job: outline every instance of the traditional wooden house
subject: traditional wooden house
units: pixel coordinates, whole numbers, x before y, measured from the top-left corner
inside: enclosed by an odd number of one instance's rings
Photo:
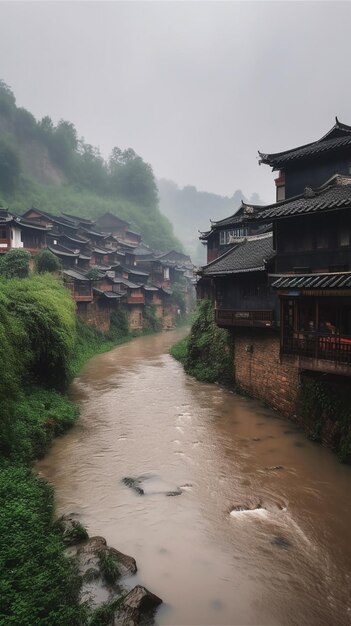
[[[280,300],[281,310],[281,351],[283,359],[287,355],[296,357],[296,365],[300,368],[351,375],[351,176],[335,176],[316,189],[307,186],[304,193],[270,206],[252,219],[274,223],[274,245],[276,253],[271,279],[272,288],[276,290]]]
[[[273,236],[270,232],[264,234],[236,239],[236,243],[229,250],[200,270],[199,274],[204,279],[211,282],[212,296],[215,306],[215,318],[218,325],[225,328],[248,327],[270,328],[277,324],[279,309],[277,310],[277,298],[269,288],[268,273],[273,266]]]
[[[79,312],[79,303],[93,302],[93,282],[84,274],[77,270],[71,269],[65,269],[63,272],[63,277],[65,285],[69,290],[73,299],[77,303]]]
[[[46,247],[48,234],[51,232],[51,225],[38,224],[35,220],[26,219],[20,216],[10,213],[5,209],[0,209],[0,255],[14,249],[24,249],[34,255],[40,250]]]
[[[97,229],[105,233],[110,233],[116,238],[124,240],[128,240],[126,234],[128,230],[129,232],[130,223],[109,212],[107,212],[97,219],[95,223]]]
[[[268,154],[259,152],[260,162],[271,166],[274,171],[278,171],[279,175],[276,181],[276,198],[277,202],[300,194],[304,192],[305,187],[319,187],[329,179],[336,174],[347,176],[351,174],[351,127],[342,123],[336,118],[335,124],[321,139],[305,145],[281,152]]]
[[[199,239],[207,247],[207,263],[211,262],[227,251],[229,246],[233,245],[236,239],[244,237],[248,235],[253,235],[257,234],[261,231],[261,227],[257,224],[246,224],[246,216],[261,209],[262,208],[255,205],[250,205],[243,202],[234,214],[221,220],[215,222],[211,222],[211,230],[200,233]]]

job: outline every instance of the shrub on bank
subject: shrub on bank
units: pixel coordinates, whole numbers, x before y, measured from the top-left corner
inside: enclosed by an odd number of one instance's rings
[[[201,300],[198,305],[194,321],[191,328],[190,333],[186,340],[182,340],[171,349],[171,354],[183,363],[186,372],[201,381],[206,382],[218,382],[222,384],[233,384],[233,352],[231,336],[229,332],[223,329],[218,328],[214,320],[214,313],[212,303],[208,300]]]
[[[324,442],[336,452],[341,462],[351,463],[351,408],[349,402],[349,381],[326,375],[310,374],[304,373],[301,377],[298,414],[302,417],[302,425],[308,438],[318,442]]]
[[[0,624],[4,626],[47,626],[81,626],[86,623],[85,608],[78,605],[78,599],[80,584],[73,562],[64,556],[62,538],[53,528],[51,524],[53,512],[53,489],[45,482],[32,475],[30,471],[22,465],[10,465],[2,463],[0,467],[0,566],[1,570],[0,585]]]

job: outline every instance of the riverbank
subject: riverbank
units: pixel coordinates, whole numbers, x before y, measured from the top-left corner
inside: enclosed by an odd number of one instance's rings
[[[322,444],[335,452],[342,463],[351,463],[351,417],[349,381],[342,377],[310,372],[300,372],[299,379],[298,401],[295,414],[288,416],[281,415],[281,419],[288,419],[298,425],[308,439]],[[233,338],[228,331],[217,327],[214,321],[213,307],[209,300],[199,301],[197,313],[189,335],[171,347],[170,352],[173,357],[181,362],[186,372],[198,380],[211,383],[216,382],[233,388],[239,394],[261,400],[266,406],[270,406],[279,413],[279,408],[271,406],[265,399],[251,394],[237,383],[235,376],[234,351],[234,343]]]
[[[56,626],[81,626],[88,623],[90,612],[88,606],[78,604],[82,582],[74,562],[64,555],[65,545],[60,528],[54,525],[54,496],[52,486],[32,473],[32,463],[46,454],[54,438],[62,434],[76,422],[80,409],[66,398],[65,393],[68,384],[89,358],[131,340],[135,336],[129,333],[124,319],[115,319],[107,335],[83,325],[75,316],[74,304],[64,287],[52,275],[26,277],[26,279],[1,280],[0,313],[0,360],[1,364],[0,391],[0,531],[2,539],[0,550],[1,579],[0,584],[0,625],[29,626],[47,625]]]
[[[351,515],[345,495],[350,489],[350,468],[339,463],[329,451],[305,439],[298,429],[258,402],[238,395],[217,384],[200,383],[186,374],[180,364],[169,355],[169,348],[188,331],[183,329],[140,338],[90,360],[70,387],[70,397],[81,406],[79,426],[57,440],[36,469],[55,486],[57,515],[73,511],[89,533],[105,537],[108,544],[135,558],[140,570],[124,585],[143,585],[164,599],[155,619],[160,626],[196,624],[301,624],[347,623],[348,592],[347,577],[350,570]],[[259,502],[264,511],[231,515],[236,506],[256,507]],[[145,494],[140,494],[126,484],[125,477],[137,477]],[[183,492],[170,498],[165,494],[178,488]]]

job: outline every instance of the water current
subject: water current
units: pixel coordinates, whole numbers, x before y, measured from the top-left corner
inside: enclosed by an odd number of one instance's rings
[[[103,535],[110,545],[136,558],[139,573],[127,584],[143,584],[165,601],[155,616],[158,626],[228,625],[341,626],[351,624],[351,468],[340,464],[331,452],[305,439],[292,423],[283,420],[256,401],[239,396],[216,385],[200,383],[185,374],[180,364],[168,354],[169,347],[186,331],[178,330],[134,340],[90,360],[71,386],[70,397],[80,405],[81,417],[77,426],[55,443],[51,451],[38,465],[38,470],[55,486],[57,514],[76,512],[91,535]],[[141,496],[122,482],[125,476],[142,477],[145,494]],[[263,507],[256,511],[242,512],[234,508],[254,508],[259,504]],[[165,494],[181,487],[181,495],[170,497]]]

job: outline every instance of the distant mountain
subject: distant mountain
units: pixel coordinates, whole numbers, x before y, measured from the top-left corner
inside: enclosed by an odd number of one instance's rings
[[[231,197],[219,195],[203,191],[199,191],[193,186],[186,186],[181,188],[173,181],[162,179],[157,181],[159,193],[159,206],[161,211],[173,224],[175,235],[179,238],[191,255],[194,262],[200,264],[205,263],[205,252],[204,247],[199,241],[199,231],[206,231],[210,229],[210,220],[217,221],[234,213],[239,207],[242,200],[256,204],[265,204],[256,193],[252,193],[250,197],[246,197],[240,189],[236,190]]]

